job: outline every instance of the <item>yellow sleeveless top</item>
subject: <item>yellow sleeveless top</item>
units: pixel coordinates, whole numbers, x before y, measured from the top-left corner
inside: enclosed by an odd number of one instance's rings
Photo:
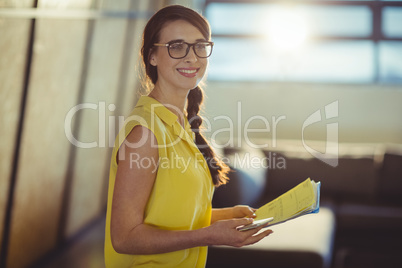
[[[134,255],[120,254],[115,251],[111,243],[110,230],[111,211],[115,180],[117,168],[116,155],[120,147],[127,136],[135,126],[141,125],[151,130],[155,136],[158,144],[159,160],[159,165],[154,185],[145,210],[144,223],[164,230],[193,230],[205,227],[210,225],[212,207],[211,202],[214,188],[209,170],[206,161],[194,143],[194,135],[186,119],[184,130],[177,120],[177,116],[156,100],[147,96],[142,96],[117,137],[111,159],[106,220],[105,241],[105,263],[107,268],[144,267],[205,267],[207,254],[207,247],[198,247],[161,254],[143,255]],[[130,161],[135,165],[150,165],[144,160],[134,157]]]

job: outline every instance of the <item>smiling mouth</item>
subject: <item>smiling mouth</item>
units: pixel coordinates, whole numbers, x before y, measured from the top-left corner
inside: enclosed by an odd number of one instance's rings
[[[198,70],[178,70],[181,72],[191,74],[196,72]]]
[[[189,74],[193,74],[199,71],[198,70],[198,69],[176,69],[180,72]]]
[[[199,68],[195,69],[177,69],[179,73],[183,75],[184,76],[188,77],[192,77],[196,76],[196,75],[199,70]]]

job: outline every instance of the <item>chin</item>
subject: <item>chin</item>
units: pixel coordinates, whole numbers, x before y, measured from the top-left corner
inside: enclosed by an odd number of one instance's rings
[[[186,84],[185,88],[189,90],[196,88],[199,84],[199,83],[198,79],[197,82],[191,83]]]
[[[186,79],[188,80],[181,80],[180,86],[178,87],[185,88],[186,90],[190,90],[195,88],[200,84],[203,79],[198,77],[195,77],[190,80],[187,77]]]

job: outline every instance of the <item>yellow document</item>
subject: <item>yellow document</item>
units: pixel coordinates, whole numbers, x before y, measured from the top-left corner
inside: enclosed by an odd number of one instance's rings
[[[272,217],[274,218],[270,225],[276,224],[299,216],[311,213],[317,213],[319,209],[320,186],[320,182],[315,182],[308,178],[306,180],[287,192],[270,202],[259,208],[256,212],[257,217],[254,219],[257,220]]]

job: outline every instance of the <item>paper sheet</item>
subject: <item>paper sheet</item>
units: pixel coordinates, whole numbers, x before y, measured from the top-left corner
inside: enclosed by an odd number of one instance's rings
[[[274,217],[274,219],[271,223],[271,225],[284,221],[299,215],[305,212],[311,212],[314,208],[315,210],[316,196],[312,182],[310,178],[306,179],[306,180],[287,192],[274,200],[259,208],[256,212],[257,216],[255,220],[263,219],[265,218]]]

